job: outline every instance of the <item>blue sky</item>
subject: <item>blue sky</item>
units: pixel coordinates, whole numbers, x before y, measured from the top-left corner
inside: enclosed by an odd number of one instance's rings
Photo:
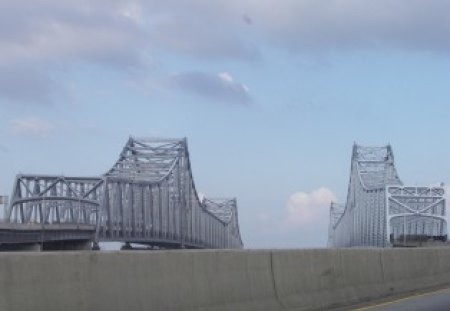
[[[238,198],[241,231],[247,248],[284,247],[318,247],[326,245],[329,200],[345,200],[349,176],[352,142],[368,145],[392,144],[400,176],[406,184],[425,185],[450,181],[448,134],[450,130],[450,40],[449,2],[442,0],[308,0],[146,1],[132,0],[110,1],[5,1],[0,2],[0,193],[9,194],[15,174],[19,172],[76,175],[99,175],[112,166],[128,136],[187,137],[197,189],[209,196],[234,196]]]

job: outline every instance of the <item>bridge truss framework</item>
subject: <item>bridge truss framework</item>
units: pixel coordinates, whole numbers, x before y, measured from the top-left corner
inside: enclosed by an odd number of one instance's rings
[[[426,242],[435,242],[447,240],[447,224],[446,215],[445,192],[443,187],[415,187],[404,186],[396,171],[392,149],[390,145],[383,147],[365,147],[354,144],[353,149],[350,178],[346,204],[342,205],[332,202],[330,208],[330,217],[328,246],[333,247],[378,247],[401,246],[416,246]]]
[[[90,226],[95,230],[95,241],[119,241],[171,248],[243,248],[239,230],[237,204],[235,198],[223,199],[199,198],[193,179],[186,139],[154,139],[130,137],[122,151],[118,160],[107,173],[99,177],[75,177],[32,175],[18,175],[15,181],[10,203],[5,210],[5,218],[9,224],[21,227],[28,225],[40,225],[43,229],[77,225]]]

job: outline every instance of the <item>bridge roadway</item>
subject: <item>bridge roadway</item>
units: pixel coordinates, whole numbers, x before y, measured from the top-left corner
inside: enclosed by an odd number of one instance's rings
[[[351,311],[421,311],[446,311],[450,310],[450,288],[444,288],[446,289],[437,290],[432,292],[414,295],[407,297],[391,301],[354,309]]]
[[[48,250],[55,249],[88,249],[90,243],[94,240],[95,230],[95,225],[79,224],[26,224],[0,223],[0,250],[13,250],[22,248],[32,250],[29,246],[40,245]]]

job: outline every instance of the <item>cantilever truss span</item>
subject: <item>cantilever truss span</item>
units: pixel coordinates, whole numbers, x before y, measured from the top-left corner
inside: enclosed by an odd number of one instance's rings
[[[103,176],[90,178],[80,177],[21,175],[17,176],[9,205],[5,212],[5,219],[10,223],[48,226],[69,224],[90,225],[95,227],[97,241],[119,241],[152,245],[164,247],[211,248],[243,248],[239,229],[236,199],[199,199],[193,180],[186,139],[151,139],[130,137],[114,166]]]
[[[412,187],[404,186],[396,171],[392,149],[390,145],[383,147],[365,147],[354,144],[353,149],[350,178],[346,204],[342,205],[332,203],[330,207],[329,240],[327,244],[331,247],[350,247],[357,246],[368,247],[417,246],[426,243],[438,243],[447,239],[447,229],[444,187]]]

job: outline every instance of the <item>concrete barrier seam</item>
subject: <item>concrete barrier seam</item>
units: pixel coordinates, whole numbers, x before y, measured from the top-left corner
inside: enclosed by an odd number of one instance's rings
[[[385,270],[382,258],[382,253],[380,252],[378,252],[379,264],[380,264],[381,272],[382,283],[385,284]]]
[[[283,309],[287,310],[288,309],[286,305],[285,305],[280,297],[277,286],[273,262],[273,251],[270,251],[270,268],[272,284],[274,292],[275,297],[277,301]]]

